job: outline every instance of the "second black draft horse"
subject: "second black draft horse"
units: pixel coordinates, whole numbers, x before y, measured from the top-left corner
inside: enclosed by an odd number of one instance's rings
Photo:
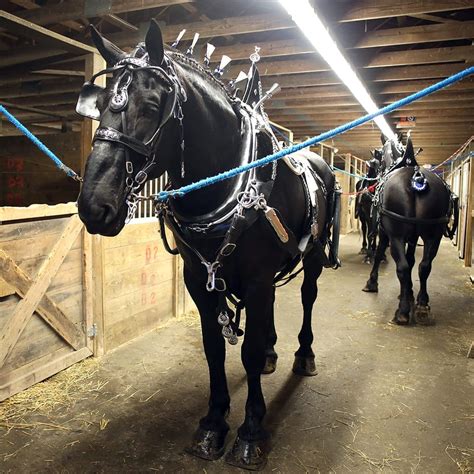
[[[379,173],[382,155],[381,151],[376,149],[372,152],[373,158],[367,162],[368,169],[365,177],[356,183],[355,217],[359,219],[361,226],[362,240],[363,238],[362,247],[359,253],[365,255],[364,261],[367,263],[372,263],[376,247],[376,231],[375,220],[373,217],[372,207],[374,191],[376,183],[376,179]]]
[[[434,324],[434,319],[431,313],[427,288],[427,281],[443,235],[452,238],[457,229],[458,215],[457,199],[451,192],[446,182],[434,172],[419,166],[417,162],[411,138],[409,136],[404,153],[400,145],[388,139],[384,144],[382,167],[385,171],[381,178],[376,190],[374,205],[378,214],[379,223],[378,228],[379,241],[371,274],[363,290],[367,292],[378,292],[378,270],[383,255],[388,245],[396,265],[396,270],[400,285],[399,305],[392,322],[403,326],[412,323],[428,325]],[[419,239],[423,240],[423,256],[418,269],[420,288],[415,302],[413,290],[412,271],[415,261],[415,250]],[[453,214],[454,218],[452,226],[448,225]]]
[[[324,267],[332,265],[324,250],[329,239],[336,202],[334,174],[326,163],[314,153],[306,153],[306,159],[294,157],[201,189],[182,199],[172,199],[159,206],[160,220],[170,227],[184,262],[185,284],[199,310],[204,348],[210,374],[210,394],[207,413],[200,420],[189,453],[212,461],[223,455],[229,426],[226,419],[230,409],[230,399],[225,370],[226,340],[234,344],[243,331],[239,328],[239,310],[245,307],[246,322],[241,354],[247,376],[248,394],[244,417],[234,444],[225,456],[228,463],[247,469],[263,469],[268,451],[266,430],[263,425],[266,408],[261,385],[261,373],[275,370],[276,360],[273,312],[276,275],[286,274],[301,259],[304,273],[302,288],[303,320],[293,371],[300,375],[316,375],[311,321],[313,305],[317,296],[317,280]],[[165,49],[158,24],[152,21],[144,44],[139,44],[131,54],[126,54],[92,28],[92,39],[109,66],[100,73],[112,76],[104,90],[94,84],[95,77],[84,85],[77,106],[78,112],[101,121],[86,165],[84,180],[78,202],[79,215],[90,233],[117,236],[133,212],[137,197],[146,181],[168,172],[171,188],[178,188],[273,153],[276,142],[260,104],[258,75],[251,76],[242,101],[236,94],[235,87],[221,81],[222,69],[210,70],[208,57],[203,65],[174,49]],[[237,305],[235,312],[228,305],[228,299]]]

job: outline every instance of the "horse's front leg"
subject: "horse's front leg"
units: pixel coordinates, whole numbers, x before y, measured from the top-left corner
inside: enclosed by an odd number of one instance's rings
[[[221,327],[218,323],[216,311],[218,300],[216,293],[209,293],[205,287],[206,281],[191,274],[185,265],[184,274],[186,286],[198,308],[200,315],[204,348],[209,369],[210,381],[210,393],[208,414],[200,420],[199,426],[194,435],[192,445],[187,449],[188,453],[207,460],[215,460],[222,456],[225,446],[225,440],[229,427],[225,419],[230,409],[230,401],[225,372],[225,342],[221,332]]]
[[[265,351],[270,319],[269,305],[273,305],[273,294],[272,279],[266,283],[254,284],[251,290],[247,292],[245,297],[246,311],[246,321],[245,336],[241,352],[243,364],[247,374],[248,394],[245,411],[245,420],[238,430],[238,435],[232,448],[226,456],[226,461],[230,464],[243,468],[253,470],[260,470],[266,465],[268,447],[267,442],[268,436],[262,425],[266,410],[265,403],[261,387],[261,375],[265,365]]]
[[[317,372],[314,353],[312,349],[312,344],[314,339],[312,329],[312,314],[313,306],[316,300],[318,292],[317,281],[322,271],[323,267],[315,254],[310,254],[303,260],[304,278],[301,290],[301,296],[303,308],[303,321],[301,329],[298,335],[299,344],[299,348],[295,353],[295,358],[293,366],[293,372],[298,375],[309,376],[317,375]]]
[[[273,287],[272,301],[268,308],[269,314],[269,329],[267,334],[265,354],[266,359],[264,368],[262,374],[269,374],[273,373],[276,369],[278,356],[275,350],[275,346],[277,341],[277,335],[275,326],[274,315],[275,288]]]

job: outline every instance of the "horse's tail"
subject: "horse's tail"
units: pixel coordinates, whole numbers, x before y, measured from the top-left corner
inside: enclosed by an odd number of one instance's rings
[[[449,226],[449,223],[447,224],[444,235],[452,240],[457,230],[459,222],[459,197],[453,194],[451,196],[452,204],[452,208],[451,213],[452,211],[453,221],[452,226]]]

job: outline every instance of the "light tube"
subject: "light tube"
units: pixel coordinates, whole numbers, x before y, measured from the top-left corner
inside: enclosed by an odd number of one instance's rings
[[[329,65],[341,80],[348,88],[364,109],[369,113],[375,112],[378,108],[361,81],[332,38],[329,32],[311,5],[308,0],[279,0],[293,20],[317,51]],[[390,139],[395,138],[395,135],[386,121],[384,116],[379,116],[373,119],[384,135]]]

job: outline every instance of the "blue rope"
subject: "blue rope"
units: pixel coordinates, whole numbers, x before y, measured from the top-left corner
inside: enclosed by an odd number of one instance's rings
[[[370,181],[379,179],[377,177],[373,178],[369,178],[363,175],[355,174],[351,173],[339,168],[333,166],[330,168],[334,171],[342,172],[342,173],[358,178],[365,179]],[[294,142],[290,140],[276,127],[271,124],[270,125],[270,126],[274,132],[275,132],[284,138],[288,143],[292,145]]]
[[[169,191],[162,191],[155,197],[159,201],[164,201],[171,197],[182,196],[188,193],[216,183],[233,177],[254,168],[263,166],[282,158],[287,155],[295,152],[307,147],[336,136],[367,122],[378,116],[386,114],[435,92],[465,78],[474,73],[474,65],[443,80],[380,109],[376,111],[328,131],[298,144],[296,144],[248,164],[237,167],[233,169],[182,187],[178,189]]]
[[[19,121],[2,105],[0,103],[0,112],[19,130],[42,151],[54,162],[57,168],[64,172],[70,177],[76,180],[80,180],[80,177],[71,169],[67,166],[43,143],[32,133]]]

